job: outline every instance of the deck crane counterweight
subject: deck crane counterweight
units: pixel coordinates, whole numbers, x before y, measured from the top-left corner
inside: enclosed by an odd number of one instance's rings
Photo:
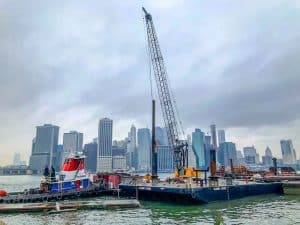
[[[194,175],[192,168],[188,168],[188,143],[184,140],[180,140],[180,133],[178,127],[178,121],[175,115],[176,103],[171,91],[171,88],[169,84],[165,65],[158,41],[151,15],[143,8],[141,9],[145,12],[145,17],[148,47],[152,66],[155,78],[162,111],[165,126],[167,131],[168,143],[172,149],[174,154],[175,172],[175,176],[189,176],[188,174]]]

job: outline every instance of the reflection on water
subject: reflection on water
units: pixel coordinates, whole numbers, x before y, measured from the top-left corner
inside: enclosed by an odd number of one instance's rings
[[[60,214],[53,214],[49,215],[45,213],[14,214],[0,215],[0,219],[9,225],[24,225],[31,224],[35,225],[62,224],[68,225],[79,224],[103,224],[107,225],[122,224],[165,224],[169,225],[174,224],[183,224],[187,225],[192,224],[258,224],[262,225],[267,224],[279,225],[292,224],[300,224],[300,196],[287,196],[270,195],[266,196],[252,197],[232,201],[190,206],[166,204],[167,203],[141,201],[142,207],[137,209],[101,210],[85,210]],[[17,190],[36,186],[39,182],[39,177],[23,176],[16,179],[13,177],[0,177],[0,189],[13,190]],[[30,185],[32,182],[33,186]]]
[[[300,223],[300,197],[290,196],[266,195],[268,196],[251,197],[225,202],[220,202],[196,206],[189,206],[173,205],[154,202],[143,202],[144,207],[150,210],[153,221],[160,221],[160,224],[168,224],[165,219],[173,221],[179,224],[259,224],[272,224],[270,223],[279,224],[289,224]]]

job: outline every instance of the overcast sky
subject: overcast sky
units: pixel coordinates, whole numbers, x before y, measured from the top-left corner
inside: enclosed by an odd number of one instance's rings
[[[300,2],[296,0],[242,1],[182,1],[178,0],[160,1],[36,1],[0,0],[0,165],[11,163],[14,152],[20,152],[23,159],[28,161],[31,150],[31,142],[35,134],[35,126],[50,123],[60,126],[60,144],[62,140],[62,134],[70,130],[77,130],[84,133],[84,143],[88,142],[97,136],[97,126],[99,118],[108,117],[114,120],[114,139],[120,139],[126,136],[132,123],[139,127],[150,127],[151,106],[149,74],[145,45],[145,30],[141,7],[144,6],[152,14],[167,69],[180,114],[186,133],[191,133],[196,127],[208,132],[210,123],[216,123],[217,128],[226,129],[226,140],[235,142],[238,149],[254,144],[261,156],[268,144],[276,157],[281,157],[279,139],[292,138],[299,159],[300,150]]]

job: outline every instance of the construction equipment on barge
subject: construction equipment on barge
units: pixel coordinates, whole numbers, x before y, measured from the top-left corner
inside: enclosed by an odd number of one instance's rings
[[[168,142],[169,145],[173,151],[174,155],[174,160],[176,169],[175,176],[185,175],[187,170],[193,170],[193,168],[188,168],[188,145],[186,141],[180,139],[180,135],[183,134],[183,129],[179,130],[177,127],[181,125],[178,112],[175,110],[177,109],[175,100],[169,83],[166,69],[156,34],[155,28],[152,20],[152,16],[143,7],[142,9],[145,14],[145,19],[147,34],[148,48],[152,66],[157,86],[158,93],[160,101],[161,108],[166,129],[167,132]],[[152,163],[152,175],[155,176],[157,175],[157,168],[155,163]],[[154,156],[151,162],[156,162],[157,160],[155,155]],[[152,146],[155,141],[152,136]],[[155,122],[153,115],[153,122]],[[151,131],[154,132],[154,129]],[[155,152],[151,153],[155,154]]]
[[[147,12],[145,8],[141,8],[145,14],[148,49],[155,78],[163,116],[164,123],[167,131],[168,143],[174,154],[175,169],[174,178],[164,181],[160,181],[157,176],[156,164],[155,139],[155,100],[152,101],[152,175],[145,176],[144,179],[137,179],[135,178],[128,182],[123,181],[119,186],[122,195],[129,196],[138,196],[139,199],[165,201],[189,204],[196,204],[206,203],[223,200],[228,200],[250,196],[264,194],[283,194],[282,183],[268,183],[250,182],[247,180],[235,180],[230,177],[226,177],[217,176],[216,171],[216,149],[210,150],[210,176],[207,183],[206,175],[204,181],[201,177],[201,171],[194,168],[188,167],[188,145],[184,137],[180,137],[180,133],[178,128],[181,124],[177,110],[175,99],[172,92],[168,78],[166,69],[153,22],[151,14]],[[181,132],[183,134],[183,127]]]

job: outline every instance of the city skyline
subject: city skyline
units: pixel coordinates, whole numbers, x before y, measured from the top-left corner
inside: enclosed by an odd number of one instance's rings
[[[84,148],[89,147],[94,148],[93,144],[97,144],[100,139],[100,145],[96,148],[98,156],[110,156],[110,159],[114,160],[114,156],[118,156],[119,164],[123,169],[125,164],[127,168],[135,167],[144,170],[142,165],[150,164],[151,140],[150,142],[151,130],[148,128],[139,128],[136,134],[136,127],[132,123],[128,136],[120,140],[116,140],[112,135],[112,128],[113,120],[106,118],[99,119],[98,130],[98,138],[93,138],[93,142],[86,143]],[[271,149],[267,146],[264,154],[260,155],[257,151],[254,145],[242,147],[244,154],[240,156],[236,153],[241,151],[236,150],[236,144],[231,142],[225,142],[221,141],[217,146],[216,151],[218,156],[217,159],[219,163],[228,166],[228,159],[232,157],[234,164],[238,163],[237,159],[243,157],[244,163],[256,165],[263,164],[269,165],[272,161],[272,154]],[[208,153],[210,149],[214,148],[212,142],[211,134],[202,132],[198,127],[192,134],[192,136],[188,134],[186,139],[189,144],[189,156],[192,161],[195,160],[196,165],[192,162],[193,167],[202,168],[206,168],[209,158]],[[64,161],[64,157],[72,153],[83,151],[89,155],[88,149],[82,149],[82,142],[83,134],[76,131],[72,131],[63,134],[63,146],[58,141],[58,132],[57,135],[55,149],[53,155],[56,167],[59,166],[57,162]],[[290,139],[288,140],[280,140],[282,155],[276,158],[286,164],[293,164],[297,163],[296,152]],[[155,126],[155,130],[157,134],[155,139],[157,146],[165,146],[168,152],[166,132],[164,127]],[[32,141],[32,153],[29,161],[31,161],[31,157],[35,156],[37,147],[36,142],[42,137],[38,134]],[[43,138],[45,143],[53,141],[53,136],[48,134],[50,130],[45,133]],[[54,127],[59,128],[57,125],[45,124],[42,126],[37,126],[37,134],[40,128],[46,129]],[[211,132],[216,133],[216,124],[210,126]],[[15,157],[20,158],[20,153],[15,153],[13,165],[15,165]],[[138,162],[133,162],[134,158],[138,156]],[[135,142],[136,137],[138,141],[137,146]],[[32,169],[32,161],[29,166]],[[226,130],[221,130],[223,134]],[[50,136],[46,138],[45,134]],[[139,153],[137,156],[135,150]],[[130,153],[132,158],[128,157]],[[145,167],[147,171],[149,166]],[[288,159],[284,157],[292,157]],[[99,161],[97,167],[99,168]],[[111,165],[109,168],[113,168]]]
[[[83,139],[84,134],[83,133],[79,133],[76,131],[69,131],[69,132],[61,134],[58,135],[58,145],[63,145],[64,141],[64,136],[67,134],[77,133],[81,135],[81,141],[83,145],[82,146],[86,144],[89,144],[96,141],[96,144],[98,139],[99,138],[93,138],[89,140],[82,141]],[[255,144],[251,144],[247,146],[242,146],[242,148],[241,149],[235,148],[238,150],[243,151],[244,148],[252,148],[254,147],[256,152],[258,153],[257,159],[262,162],[263,160],[262,158],[265,154],[265,150],[261,151],[257,149]],[[210,141],[212,141],[211,134],[212,130],[211,129],[212,126],[216,127],[216,131],[220,131],[219,130],[215,123],[214,125],[210,125],[207,129],[203,131],[203,135],[207,135],[210,137]],[[130,131],[128,134],[123,137],[117,139],[117,138],[112,135],[111,140],[112,138],[112,142],[111,145],[114,146],[114,142],[119,142],[119,141],[123,142],[127,140],[130,133]],[[28,158],[24,157],[22,157],[21,156],[20,152],[15,152],[13,155],[14,158],[17,153],[21,158],[27,159],[26,160],[29,164],[30,158],[30,156],[33,150],[34,146],[33,142],[35,142],[35,138],[33,138],[30,152]],[[158,133],[160,135],[156,136],[157,143],[158,142],[159,142],[161,138],[164,138],[165,141],[167,141],[166,137],[162,137],[159,133],[160,132],[162,132],[165,128],[163,127],[157,126],[155,127],[156,131],[161,130]],[[281,142],[286,140],[282,139],[279,142],[280,150],[279,154],[273,154],[273,156],[278,158],[279,159],[283,159]],[[147,127],[137,127],[133,124],[131,124],[131,126],[127,129],[132,130],[134,126],[135,131],[136,130],[141,129],[148,129],[151,135],[151,130]],[[98,121],[98,129],[100,129],[99,125],[101,120],[107,120],[111,123],[114,121],[106,117],[99,120]],[[300,160],[300,156],[298,153],[297,148],[296,150],[295,147],[293,148],[296,154],[296,160]],[[191,142],[189,145],[189,150],[193,152],[193,147]],[[6,164],[3,165],[12,165],[13,158],[8,160],[10,162]],[[194,132],[194,131],[190,133],[192,134],[187,134],[187,140],[186,138],[187,142],[190,135],[191,136]],[[41,127],[49,125],[50,124],[46,124],[42,125],[36,127]],[[221,143],[217,142],[217,146],[219,147]],[[222,129],[221,131],[223,132],[227,132],[228,131]],[[196,131],[199,130],[202,132],[199,128],[195,128]],[[269,149],[269,148],[268,144],[265,148],[265,149]],[[294,143],[294,140],[288,139],[291,141]],[[239,144],[235,143],[233,144],[237,145]],[[128,142],[129,146],[131,145]],[[137,149],[138,145],[136,145]],[[274,153],[273,151],[272,149],[272,153]],[[0,166],[2,166],[1,163]]]
[[[20,153],[22,159],[29,159],[32,139],[35,133],[35,126],[48,123],[60,126],[59,143],[62,143],[62,134],[75,129],[84,133],[84,143],[90,142],[97,134],[97,120],[106,116],[114,120],[113,139],[124,139],[132,123],[138,128],[151,126],[151,112],[150,89],[144,39],[144,26],[141,16],[141,1],[132,1],[125,4],[116,4],[116,2],[88,4],[52,1],[52,3],[37,3],[19,2],[17,7],[12,3],[2,3],[2,8],[6,18],[1,21],[2,39],[0,45],[1,63],[0,87],[1,117],[0,136],[1,165],[9,164],[12,160],[14,153]],[[185,5],[182,1],[169,1],[163,2],[146,1],[142,4],[153,13],[168,72],[185,131],[190,135],[195,128],[200,128],[207,132],[212,122],[226,131],[226,140],[236,143],[237,150],[254,145],[261,157],[266,147],[270,147],[274,156],[281,158],[280,140],[291,138],[298,158],[300,154],[300,101],[295,96],[300,96],[298,69],[299,35],[300,7],[299,2],[272,1],[272,11],[269,7],[270,1],[254,1],[230,5],[224,2],[201,2],[193,1]],[[157,112],[158,122],[162,120],[159,106]],[[179,7],[181,13],[174,13]]]

